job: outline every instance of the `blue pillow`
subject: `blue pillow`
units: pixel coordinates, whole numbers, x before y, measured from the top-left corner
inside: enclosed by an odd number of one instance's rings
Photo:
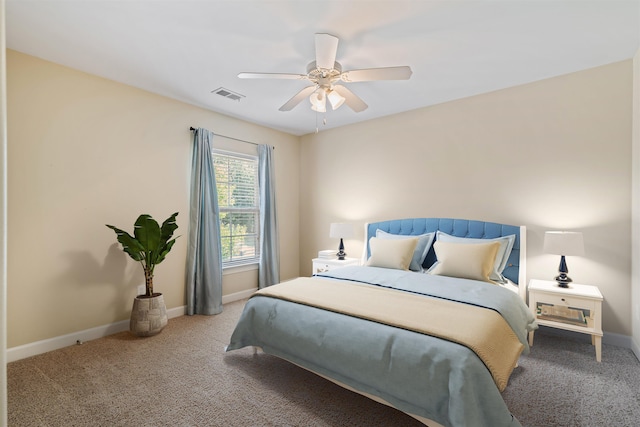
[[[382,230],[378,229],[376,231],[376,237],[383,239],[397,239],[418,238],[418,242],[415,249],[411,262],[409,266],[409,270],[420,272],[423,271],[422,265],[431,246],[435,238],[435,233],[433,232],[420,235],[400,235],[388,233]]]

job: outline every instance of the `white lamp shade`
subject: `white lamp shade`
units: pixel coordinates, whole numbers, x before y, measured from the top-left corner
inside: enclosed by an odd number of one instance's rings
[[[553,231],[545,232],[544,245],[544,253],[569,256],[579,256],[584,255],[584,247],[583,236],[581,232]]]
[[[312,105],[311,110],[319,112],[326,112],[326,94],[324,89],[319,88],[311,94],[309,99]]]
[[[337,110],[345,101],[345,98],[334,90],[330,90],[332,91],[329,91],[327,97],[329,100],[333,110]]]
[[[348,238],[353,237],[354,233],[354,228],[352,224],[348,223],[331,223],[330,228],[330,238]]]

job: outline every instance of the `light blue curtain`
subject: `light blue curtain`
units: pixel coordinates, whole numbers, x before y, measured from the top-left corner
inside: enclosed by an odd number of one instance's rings
[[[197,314],[210,315],[222,312],[222,255],[220,239],[219,213],[217,193],[212,154],[212,141],[214,134],[206,129],[199,128],[194,131],[194,142],[192,164],[189,233],[189,239],[187,253],[187,315]]]
[[[260,289],[280,282],[280,263],[278,230],[276,210],[275,185],[273,158],[273,146],[260,144],[258,148],[259,182],[260,194],[260,253],[259,276],[258,285]]]

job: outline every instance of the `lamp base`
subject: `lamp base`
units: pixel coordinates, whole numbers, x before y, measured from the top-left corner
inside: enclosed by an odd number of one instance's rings
[[[562,255],[559,267],[559,275],[555,279],[557,282],[559,287],[564,288],[568,288],[570,283],[572,282],[572,279],[568,277],[567,273],[569,272],[566,263],[565,257],[566,256]]]
[[[569,288],[569,283],[571,283],[572,279],[565,274],[567,273],[561,273],[556,277],[554,278],[558,284],[558,287],[565,288]]]
[[[339,252],[336,254],[338,258],[338,260],[344,260],[346,255],[347,255],[344,251],[344,247],[343,240],[341,237],[339,247]]]

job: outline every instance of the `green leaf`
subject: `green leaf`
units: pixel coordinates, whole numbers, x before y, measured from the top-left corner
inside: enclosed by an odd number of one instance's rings
[[[174,232],[178,227],[176,223],[176,218],[179,212],[176,212],[164,221],[161,228],[161,243],[159,248],[154,254],[154,264],[160,264],[171,249],[175,241],[175,239],[170,240]]]
[[[152,256],[153,253],[158,251],[161,243],[160,239],[161,235],[160,227],[156,221],[151,216],[146,214],[143,214],[139,216],[134,225],[134,233],[135,237],[140,243],[144,249],[145,253],[145,262],[147,266],[151,268],[155,262]]]
[[[128,233],[122,230],[111,225],[105,225],[115,231],[117,238],[118,242],[122,244],[123,249],[130,257],[136,261],[141,261],[144,257],[144,247],[140,244],[141,243]]]
[[[174,232],[178,227],[176,222],[176,218],[179,212],[176,212],[163,222],[161,229],[161,242],[167,242],[172,236]]]
[[[170,251],[175,242],[176,239],[172,239],[164,245],[163,246],[158,253],[157,256],[155,264],[158,264],[162,262],[166,256]]]

